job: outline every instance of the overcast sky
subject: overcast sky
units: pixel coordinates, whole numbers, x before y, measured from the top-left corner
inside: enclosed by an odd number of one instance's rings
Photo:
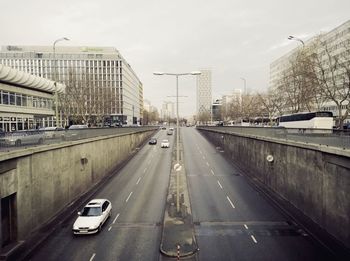
[[[263,91],[267,89],[269,78],[269,66],[272,61],[300,44],[299,42],[286,40],[289,35],[297,36],[305,40],[318,33],[332,29],[350,19],[350,0],[293,0],[289,1],[279,0],[171,0],[38,0],[21,0],[14,1],[0,0],[0,45],[52,45],[53,41],[61,37],[68,37],[72,41],[59,43],[61,45],[92,46],[112,46],[117,48],[132,67],[144,85],[144,98],[150,100],[153,105],[159,108],[164,100],[175,100],[169,96],[175,95],[175,78],[170,76],[153,76],[153,71],[178,72],[187,72],[209,67],[212,71],[212,86],[213,98],[229,93],[236,88],[244,88],[242,77],[246,79],[248,89],[254,91]],[[196,85],[195,76],[180,77],[179,86],[180,94],[188,97],[181,98],[180,109],[181,116],[193,115],[196,109]]]

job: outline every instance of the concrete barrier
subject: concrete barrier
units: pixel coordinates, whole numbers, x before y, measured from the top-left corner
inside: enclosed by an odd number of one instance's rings
[[[200,132],[216,146],[221,148],[229,159],[248,170],[247,174],[287,201],[327,232],[341,242],[349,249],[350,245],[350,150],[310,144],[299,142],[294,142],[271,138],[253,136],[241,134],[226,133],[223,131],[198,128]]]
[[[135,149],[139,146],[154,133],[155,129],[144,131],[133,131],[129,133],[92,138],[84,140],[64,142],[59,144],[45,145],[27,149],[14,150],[10,152],[0,153],[0,195],[1,203],[0,214],[3,218],[0,228],[0,245],[12,245],[16,242],[26,240],[29,236],[37,231],[76,200],[109,175],[135,152]],[[3,247],[0,252],[11,251]]]

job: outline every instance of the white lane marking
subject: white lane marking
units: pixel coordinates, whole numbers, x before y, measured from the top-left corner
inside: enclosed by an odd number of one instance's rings
[[[217,182],[221,189],[223,189],[223,188],[220,182],[218,180]]]
[[[112,228],[112,227],[111,225],[108,230],[109,232]]]
[[[202,152],[203,151],[199,150],[200,154],[202,154]]]
[[[144,174],[147,170],[147,169],[146,167],[143,172]]]
[[[255,244],[256,242],[257,244],[257,241],[253,235],[251,235],[251,237]]]
[[[227,199],[231,205],[234,210],[235,208],[235,206],[234,205],[228,196],[227,195]]]
[[[128,201],[133,193],[134,192],[130,192],[130,193],[125,202],[129,202]]]
[[[138,185],[141,179],[141,177],[139,177],[136,183],[136,185]]]
[[[248,226],[245,224],[244,223],[244,227],[248,230]]]
[[[93,254],[90,259],[89,261],[91,261],[95,258],[96,254],[97,253],[93,253]]]
[[[119,212],[115,218],[112,223],[114,224],[118,218],[120,214]]]
[[[215,175],[213,170],[211,170],[212,175]]]
[[[206,162],[207,166],[209,166],[209,164],[210,163]]]
[[[205,160],[205,156],[202,156],[203,160]]]

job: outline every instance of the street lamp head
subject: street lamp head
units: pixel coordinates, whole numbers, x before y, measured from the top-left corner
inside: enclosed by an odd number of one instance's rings
[[[193,71],[192,70],[191,75],[201,75],[201,72],[199,71]]]
[[[289,35],[288,40],[292,40],[296,37],[293,36],[290,36]]]
[[[70,39],[66,37],[62,38],[67,41],[71,40]]]
[[[154,75],[164,75],[164,72],[153,72]]]

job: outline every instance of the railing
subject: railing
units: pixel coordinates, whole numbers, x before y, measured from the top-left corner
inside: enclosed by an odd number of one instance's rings
[[[158,126],[144,126],[140,127],[133,127],[111,128],[88,128],[84,129],[64,130],[34,130],[11,132],[2,133],[0,136],[0,150],[9,150],[18,148],[38,146],[39,145],[51,144],[64,142],[84,139],[96,137],[120,134],[134,133],[147,131],[151,130],[155,130],[159,128]]]
[[[294,141],[307,143],[312,144],[328,146],[337,147],[345,149],[350,149],[350,130],[346,130],[340,131],[341,130],[318,129],[305,129],[291,128],[269,127],[257,127],[225,126],[197,126],[198,129],[204,129],[223,132],[226,133],[232,133],[255,136],[258,137],[266,137],[278,139]]]

